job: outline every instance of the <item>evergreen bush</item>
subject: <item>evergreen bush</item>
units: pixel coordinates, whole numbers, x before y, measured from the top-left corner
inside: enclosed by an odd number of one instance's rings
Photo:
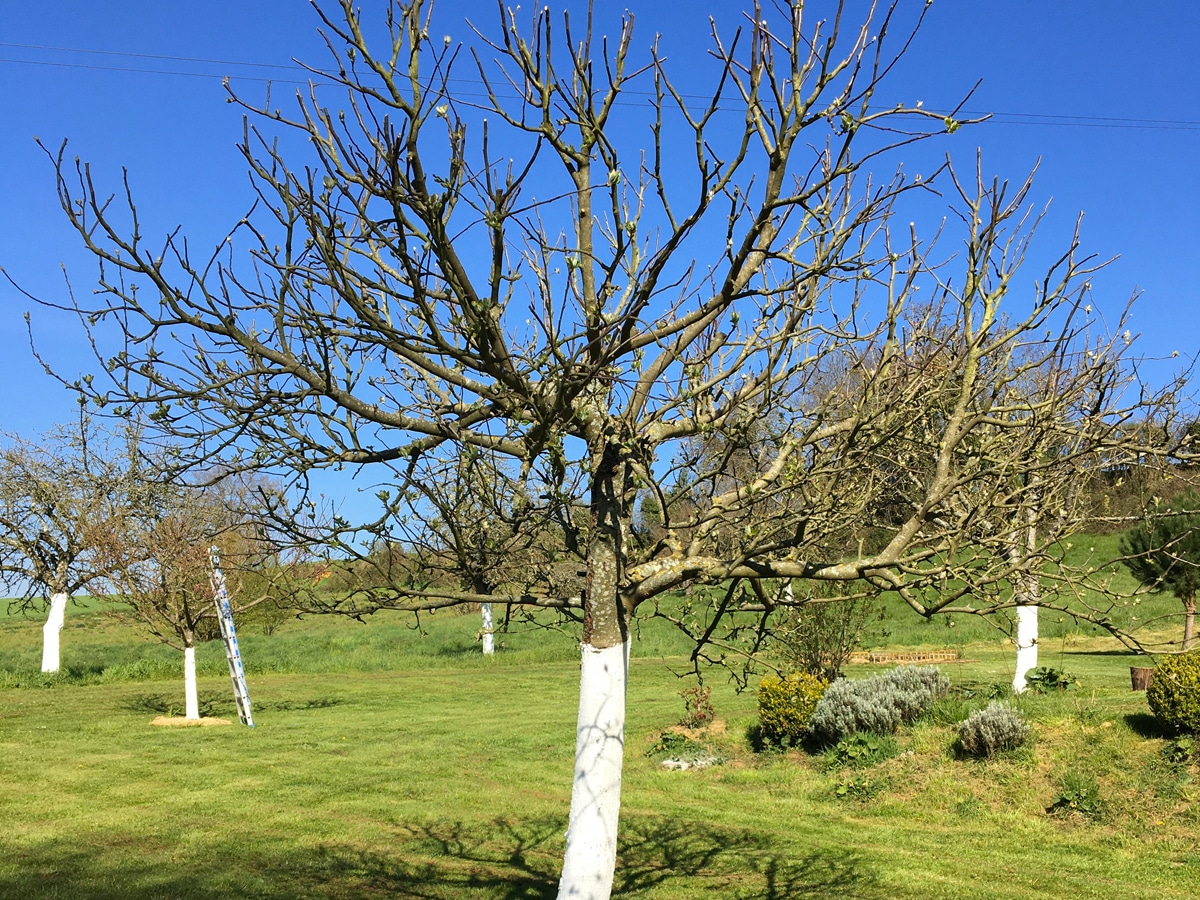
[[[1029,739],[1030,729],[1020,712],[1005,703],[993,701],[985,708],[972,713],[958,725],[958,737],[957,748],[962,755],[987,758],[1004,751],[1014,749],[1024,744]]]
[[[878,676],[858,681],[839,679],[827,689],[808,721],[808,729],[813,738],[821,744],[830,745],[855,732],[867,732],[884,735],[894,733],[900,725],[910,723],[930,710],[934,702],[949,693],[949,680],[935,667],[904,666]]]
[[[1200,734],[1200,650],[1180,655],[1164,657],[1157,660],[1153,679],[1145,694],[1152,712],[1165,729],[1174,734]]]
[[[805,734],[809,719],[826,689],[826,682],[808,673],[796,672],[781,678],[774,675],[765,676],[760,683],[757,695],[758,713],[761,725],[759,733],[762,743],[781,747],[794,746],[800,742]]]

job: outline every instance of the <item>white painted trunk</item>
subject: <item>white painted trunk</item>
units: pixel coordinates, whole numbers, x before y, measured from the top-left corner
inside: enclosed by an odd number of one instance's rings
[[[1016,610],[1016,664],[1013,685],[1014,692],[1021,693],[1027,689],[1026,674],[1038,666],[1038,607],[1033,605],[1017,605]]]
[[[185,647],[184,652],[185,698],[185,715],[187,719],[199,720],[200,716],[199,710],[195,656],[195,647]]]
[[[1026,674],[1038,666],[1038,608],[1036,604],[1040,597],[1040,584],[1036,570],[1022,572],[1015,585],[1016,615],[1016,662],[1013,683],[1013,691],[1019,694],[1027,689]],[[1022,548],[1027,559],[1036,559],[1037,535],[1035,510],[1029,506],[1026,510],[1026,525],[1023,535],[1024,547]],[[1035,490],[1032,498],[1040,503],[1040,496]]]
[[[484,655],[492,655],[494,652],[494,625],[492,603],[482,603],[481,608],[482,632],[482,645]]]
[[[43,648],[42,671],[52,673],[60,670],[60,635],[64,626],[66,606],[69,600],[69,595],[65,593],[57,593],[52,595],[48,618],[43,628],[44,639]]]
[[[558,896],[559,900],[606,900],[610,897],[615,870],[624,742],[626,695],[630,641],[605,649],[583,644],[574,777],[566,849]]]

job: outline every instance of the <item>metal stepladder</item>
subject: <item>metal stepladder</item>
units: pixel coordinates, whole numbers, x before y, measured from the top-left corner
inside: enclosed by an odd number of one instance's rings
[[[219,550],[214,544],[209,550],[211,569],[210,577],[229,669],[240,722],[249,727],[254,727],[243,665],[237,640],[225,578],[220,566]]]

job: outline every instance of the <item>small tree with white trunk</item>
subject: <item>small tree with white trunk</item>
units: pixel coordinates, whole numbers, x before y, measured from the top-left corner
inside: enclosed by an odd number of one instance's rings
[[[536,491],[548,489],[547,481],[536,473],[524,477],[494,452],[467,445],[448,458],[429,454],[391,471],[388,486],[376,496],[386,505],[386,514],[368,528],[350,527],[351,536],[325,530],[322,537],[343,555],[358,555],[349,539],[367,533],[376,551],[360,559],[355,569],[358,579],[353,596],[337,598],[335,611],[352,614],[395,606],[395,585],[420,583],[428,598],[437,592],[447,604],[479,605],[482,626],[479,635],[484,655],[494,654],[496,625],[492,597],[579,595],[578,578],[564,578],[555,558],[563,554],[560,523],[565,514]],[[506,604],[505,627],[509,622],[513,604]]]
[[[136,431],[105,432],[83,416],[77,425],[59,427],[35,439],[7,436],[0,447],[0,584],[23,595],[20,604],[27,609],[45,605],[49,613],[43,629],[42,672],[58,672],[61,664],[60,636],[71,597],[101,584],[111,571],[110,561],[97,551],[112,533],[121,531],[131,503],[136,505],[145,486],[141,480]]]
[[[142,626],[162,642],[183,651],[186,719],[200,719],[195,652],[197,644],[221,637],[212,581],[211,547],[218,547],[232,611],[236,614],[269,602],[288,602],[294,575],[263,528],[260,512],[252,502],[261,492],[252,485],[236,478],[206,486],[160,484],[156,503],[130,522],[120,533],[114,533],[100,551],[108,562],[111,614]]]

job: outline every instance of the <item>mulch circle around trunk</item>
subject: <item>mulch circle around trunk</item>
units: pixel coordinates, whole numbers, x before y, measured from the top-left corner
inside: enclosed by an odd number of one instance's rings
[[[201,727],[231,725],[231,720],[213,717],[202,717],[198,719],[192,719],[180,717],[157,716],[151,721],[150,725],[164,727]]]

